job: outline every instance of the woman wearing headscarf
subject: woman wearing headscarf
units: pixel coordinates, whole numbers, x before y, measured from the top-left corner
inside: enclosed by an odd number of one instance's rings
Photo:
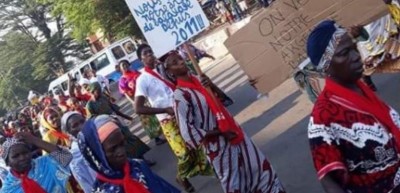
[[[285,192],[270,164],[263,154],[246,135],[230,114],[220,101],[215,98],[202,84],[198,78],[190,74],[183,58],[176,53],[171,53],[165,62],[167,71],[173,75],[177,80],[177,88],[174,92],[175,110],[181,133],[189,149],[204,149],[208,159],[217,174],[225,193],[239,192],[242,193],[267,192],[274,193],[283,193]],[[209,78],[203,79],[203,84],[207,85],[204,81],[210,82]]]
[[[152,172],[146,164],[140,160],[128,158],[125,147],[125,139],[120,127],[110,116],[102,115],[95,118],[91,118],[85,123],[82,132],[78,135],[79,146],[84,157],[92,169],[97,172],[97,178],[93,186],[93,192],[107,192],[130,193],[176,193],[181,192],[164,180]]]
[[[97,82],[93,83],[89,86],[89,90],[92,95],[92,100],[88,102],[86,107],[89,117],[93,117],[101,115],[109,115],[116,114],[129,120],[133,120],[133,118],[126,115],[119,111],[119,107],[112,103],[103,95],[102,95],[100,86]],[[123,133],[125,136],[127,141],[127,145],[129,145],[128,149],[130,157],[135,158],[143,158],[143,155],[151,149],[136,136],[131,133],[128,128],[124,126]],[[153,165],[156,163],[147,159],[148,165]]]
[[[42,139],[47,142],[52,144],[57,145],[68,148],[70,148],[71,144],[71,137],[66,133],[62,131],[61,126],[61,122],[62,114],[60,109],[54,106],[48,106],[50,107],[46,107],[44,111],[42,112],[41,119],[40,123],[44,130],[43,131]],[[81,188],[77,183],[74,177],[72,175],[69,180],[68,189],[69,187],[68,192],[71,193],[79,193],[84,191]],[[43,151],[44,154],[47,154],[49,152]]]
[[[119,63],[119,64],[122,75],[119,81],[119,89],[120,93],[125,95],[125,96],[132,104],[133,106],[134,102],[134,99],[133,99],[135,95],[136,83],[137,78],[140,76],[140,72],[130,70],[129,67],[130,65],[128,61],[124,60]],[[155,140],[156,145],[160,145],[165,143],[166,141],[160,138],[161,133],[162,133],[160,124],[155,116],[156,115],[139,115],[141,122],[142,125],[145,131],[150,138]],[[150,105],[146,100],[146,105],[148,106]]]
[[[60,109],[58,107],[54,106],[49,106],[44,109],[41,115],[40,123],[42,128],[42,139],[47,142],[57,145],[63,146],[66,147],[70,147],[70,143],[71,143],[69,135],[65,133],[61,130],[61,118],[62,114]]]
[[[400,192],[399,152],[400,148],[400,116],[396,111],[379,99],[371,89],[360,80],[363,73],[363,64],[355,41],[350,34],[331,20],[325,20],[317,25],[309,36],[307,43],[307,53],[313,64],[327,75],[325,87],[315,103],[311,116],[308,131],[308,135],[312,156],[318,177],[326,192],[331,193],[345,192],[360,193],[379,193]]]
[[[90,193],[96,177],[96,173],[92,170],[84,159],[83,155],[81,153],[78,145],[77,136],[83,127],[85,120],[84,116],[78,112],[71,111],[64,114],[61,120],[61,125],[62,131],[71,135],[71,142],[72,140],[70,151],[73,157],[73,158],[69,166],[73,175],[85,193]]]
[[[68,166],[72,158],[71,154],[67,151],[55,145],[45,142],[29,133],[18,133],[15,138],[7,139],[1,146],[1,157],[11,169],[6,178],[0,191],[2,193],[50,193],[52,192],[67,193],[67,184],[70,174]],[[31,151],[28,145],[29,144],[33,145],[50,153],[49,154],[32,160]]]

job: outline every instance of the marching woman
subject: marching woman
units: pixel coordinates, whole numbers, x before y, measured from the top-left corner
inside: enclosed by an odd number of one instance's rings
[[[400,172],[399,168],[400,164],[399,152],[400,148],[400,117],[398,113],[379,99],[373,91],[364,83],[360,81],[364,70],[360,55],[354,38],[357,34],[350,33],[331,20],[325,20],[317,25],[309,36],[307,44],[307,53],[313,64],[327,75],[325,87],[316,101],[312,112],[308,129],[308,135],[313,159],[319,180],[327,193],[343,193],[347,192],[358,193],[389,193],[400,192]]]
[[[124,60],[119,63],[119,67],[122,74],[122,76],[119,81],[119,90],[121,94],[125,95],[125,96],[134,106],[134,101],[136,86],[136,81],[139,76],[140,76],[140,72],[128,69],[130,65],[128,61]],[[162,133],[160,124],[156,116],[154,115],[147,115],[139,114],[142,126],[147,134],[150,138],[155,140],[156,145],[160,145],[165,143],[167,141],[160,138],[161,133]],[[144,105],[150,106],[147,100]]]
[[[185,62],[181,56],[174,52],[169,55],[165,62],[167,71],[175,77],[177,81],[177,88],[174,93],[175,109],[176,115],[181,133],[189,149],[203,148],[221,183],[225,193],[231,193],[235,192],[246,193],[253,193],[257,192],[270,193],[283,193],[285,192],[282,186],[270,164],[263,154],[246,135],[227,110],[220,101],[215,99],[206,89],[202,84],[206,85],[211,82],[206,76],[202,83],[194,76],[190,74]]]

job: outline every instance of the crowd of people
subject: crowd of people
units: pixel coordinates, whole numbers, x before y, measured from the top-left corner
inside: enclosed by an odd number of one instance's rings
[[[137,55],[145,67],[142,73],[131,69],[128,61],[120,61],[117,68],[122,75],[118,83],[119,91],[132,105],[146,134],[158,145],[167,143],[176,157],[177,170],[176,181],[181,187],[175,187],[149,169],[157,162],[144,158],[150,147],[130,131],[124,120],[133,121],[133,117],[121,111],[111,93],[108,81],[93,70],[87,70],[83,79],[78,81],[69,75],[68,86],[68,96],[61,91],[55,91],[53,95],[40,96],[32,90],[28,97],[31,105],[18,112],[16,117],[7,119],[1,131],[1,143],[0,154],[4,163],[0,164],[1,192],[14,193],[20,192],[31,193],[54,192],[79,193],[97,192],[174,193],[182,189],[187,192],[195,192],[195,187],[190,183],[190,178],[200,175],[218,178],[224,192],[266,192],[281,193],[285,192],[272,167],[264,155],[245,134],[226,109],[233,101],[205,75],[195,76],[188,66],[184,53],[176,51],[167,54],[159,59],[155,57],[151,47],[144,43],[137,48]],[[198,59],[208,56],[205,52],[201,52]],[[211,94],[204,88],[211,88]]]
[[[198,175],[216,177],[225,193],[282,193],[286,192],[273,168],[266,157],[248,136],[225,107],[233,102],[204,74],[194,74],[187,64],[187,56],[180,50],[171,52],[160,58],[156,58],[152,48],[146,44],[141,44],[135,52],[144,65],[143,72],[132,70],[128,61],[120,61],[116,68],[122,75],[118,83],[119,91],[131,104],[145,132],[156,145],[168,144],[177,160],[176,182],[181,186],[176,187],[150,169],[156,162],[144,156],[152,149],[132,132],[123,120],[134,121],[133,116],[122,112],[112,95],[108,81],[93,70],[87,70],[83,79],[78,81],[69,76],[67,97],[62,91],[40,97],[38,93],[30,92],[28,98],[31,104],[3,122],[0,132],[0,171],[1,193],[48,193],[52,192],[71,193],[163,193],[196,192],[195,188],[189,180]],[[373,65],[364,60],[357,45],[360,36],[366,35],[360,27],[344,28],[332,20],[323,20],[311,32],[307,41],[307,54],[315,68],[325,74],[326,86],[316,97],[308,129],[308,136],[312,157],[318,177],[326,193],[400,193],[400,115],[377,96],[368,80],[362,81],[365,65]],[[389,5],[396,3],[399,12],[400,6],[397,1],[384,0]],[[375,61],[377,55],[366,60]],[[393,14],[392,19],[400,19]],[[202,53],[206,57],[213,57]]]

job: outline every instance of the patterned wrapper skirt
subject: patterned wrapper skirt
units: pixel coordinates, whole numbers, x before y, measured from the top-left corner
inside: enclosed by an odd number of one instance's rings
[[[199,175],[210,176],[215,174],[211,166],[208,161],[203,149],[191,150],[187,149],[184,141],[180,133],[179,127],[178,127],[175,119],[166,119],[161,122],[161,127],[164,134],[172,150],[176,156],[178,160],[178,176],[182,178],[188,178],[193,177]]]

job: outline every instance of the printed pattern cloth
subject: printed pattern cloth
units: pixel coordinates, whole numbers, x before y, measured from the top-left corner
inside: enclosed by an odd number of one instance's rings
[[[38,158],[32,161],[32,167],[28,174],[29,178],[37,182],[46,192],[57,193],[67,193],[67,183],[70,176],[68,165],[72,159],[72,156],[67,150],[61,149],[60,150]],[[22,193],[24,192],[21,185],[21,181],[9,172],[6,179],[3,183],[3,187],[0,191],[0,193]]]
[[[204,96],[200,92],[185,88],[180,88],[175,91],[175,109],[182,136],[190,149],[195,149],[202,148],[206,153],[208,160],[212,165],[221,183],[224,193],[283,193],[285,192],[272,167],[264,155],[247,136],[239,145],[231,145],[225,138],[221,136],[205,141],[205,136],[207,131],[213,131],[218,129],[216,119],[209,107]]]
[[[346,190],[353,193],[379,193],[400,192],[399,187],[400,181],[399,158],[395,140],[385,127],[372,115],[362,111],[345,99],[335,96],[334,93],[324,90],[316,102],[311,116],[308,131],[308,135],[314,164],[317,171],[319,179],[336,170],[341,170],[347,173],[346,179],[341,179],[346,181]],[[400,127],[400,117],[398,113],[392,109],[390,114],[396,125]]]

